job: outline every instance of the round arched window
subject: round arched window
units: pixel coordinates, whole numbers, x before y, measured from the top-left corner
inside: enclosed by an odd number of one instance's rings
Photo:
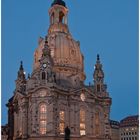
[[[47,127],[46,129],[47,125],[47,109],[46,104],[42,104],[41,106],[40,104],[39,111],[39,118],[40,130],[40,134],[44,135],[45,133],[46,135]]]

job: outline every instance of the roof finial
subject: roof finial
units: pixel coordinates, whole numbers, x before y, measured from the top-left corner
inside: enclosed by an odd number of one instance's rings
[[[23,70],[23,61],[21,61],[20,64],[20,70]]]
[[[18,73],[18,79],[20,79],[24,80],[25,78],[25,74],[23,66],[23,61],[20,61],[20,67]]]
[[[100,57],[98,53],[97,56],[97,61],[100,61]]]

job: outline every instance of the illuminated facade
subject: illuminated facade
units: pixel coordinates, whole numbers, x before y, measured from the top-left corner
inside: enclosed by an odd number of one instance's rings
[[[22,62],[19,69],[14,94],[7,104],[8,110],[8,124],[9,128],[8,135],[8,140],[48,140],[64,140],[64,129],[68,126],[71,131],[71,136],[72,140],[110,140],[110,128],[109,119],[110,113],[111,99],[107,90],[107,86],[104,82],[104,73],[102,69],[102,65],[100,61],[99,55],[97,55],[97,61],[96,61],[94,73],[93,72],[94,85],[85,85],[84,82],[86,78],[84,71],[84,57],[80,50],[80,45],[79,41],[75,41],[69,31],[67,23],[68,8],[66,6],[65,2],[61,0],[54,0],[49,10],[50,22],[50,26],[48,30],[48,35],[44,38],[39,38],[38,45],[37,49],[35,50],[34,57],[33,70],[31,74],[26,78]]]
[[[120,121],[120,140],[139,140],[139,116],[137,115],[135,116],[129,116],[125,118]]]

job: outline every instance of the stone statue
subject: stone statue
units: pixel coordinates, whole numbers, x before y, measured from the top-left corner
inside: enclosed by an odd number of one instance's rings
[[[70,140],[70,130],[68,126],[65,128],[65,140]]]

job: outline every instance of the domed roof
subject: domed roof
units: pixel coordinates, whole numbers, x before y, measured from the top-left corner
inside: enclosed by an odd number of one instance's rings
[[[66,5],[64,1],[62,0],[54,0],[54,2],[50,5],[52,6],[57,5],[55,4],[61,5],[65,7],[66,7]]]

